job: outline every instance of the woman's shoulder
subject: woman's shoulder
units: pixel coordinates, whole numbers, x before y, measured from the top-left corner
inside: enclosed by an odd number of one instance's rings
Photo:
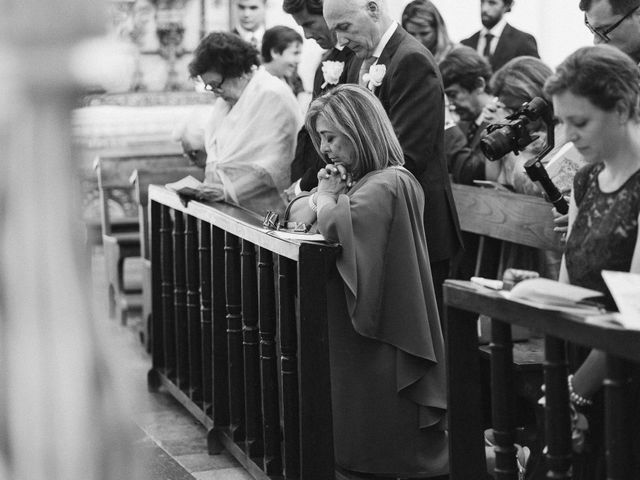
[[[362,186],[368,190],[372,188],[379,189],[383,189],[395,195],[401,188],[406,189],[408,185],[421,187],[414,176],[405,168],[401,166],[392,166],[373,171],[369,173],[362,178]]]

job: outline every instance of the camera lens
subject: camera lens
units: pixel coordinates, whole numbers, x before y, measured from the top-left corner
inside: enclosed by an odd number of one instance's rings
[[[484,155],[491,161],[496,161],[514,149],[514,145],[517,145],[517,132],[512,127],[505,125],[500,128],[495,130],[482,138],[480,142],[480,147]]]

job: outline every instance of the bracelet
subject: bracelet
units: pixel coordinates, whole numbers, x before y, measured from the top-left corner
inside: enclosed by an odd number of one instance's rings
[[[569,399],[571,403],[579,407],[590,406],[593,404],[593,401],[578,394],[574,391],[573,384],[573,374],[570,374],[567,379],[569,394]]]
[[[316,213],[318,208],[316,201],[314,201],[314,199],[315,193],[312,193],[312,194],[308,196],[308,204],[311,210]]]

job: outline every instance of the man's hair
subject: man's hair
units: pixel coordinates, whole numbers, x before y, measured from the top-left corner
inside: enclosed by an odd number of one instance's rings
[[[449,52],[449,54],[439,63],[439,67],[441,74],[444,86],[446,88],[454,84],[458,84],[465,89],[469,91],[476,89],[479,85],[479,78],[484,79],[485,87],[487,91],[492,72],[491,67],[487,60],[483,57],[473,48],[466,46],[458,46]]]
[[[262,41],[261,52],[262,58],[264,62],[271,62],[273,59],[271,53],[272,50],[279,54],[280,54],[292,44],[297,43],[302,43],[302,38],[300,34],[290,27],[284,26],[275,26],[265,31]]]
[[[545,82],[552,74],[552,69],[539,59],[531,56],[521,56],[511,60],[498,70],[494,74],[490,82],[490,87],[493,94],[497,96],[507,95],[516,98],[521,99],[523,103],[537,97],[541,97],[548,98],[543,89]]]
[[[323,0],[284,0],[283,5],[283,9],[286,13],[291,14],[295,14],[301,12],[306,9],[309,14],[322,15],[323,5]]]
[[[317,120],[321,117],[339,132],[346,136],[354,150],[355,156],[352,174],[356,180],[373,171],[382,169],[392,165],[402,165],[404,161],[403,152],[386,112],[378,99],[367,89],[358,85],[350,84],[343,84],[334,88],[311,103],[305,121],[306,127],[310,134],[314,146],[320,155],[324,158],[324,154],[320,151],[321,140],[316,128]]]
[[[601,0],[603,1],[608,2],[611,7],[612,13],[617,15],[618,14],[624,15],[634,8],[640,6],[640,0]],[[581,11],[588,11],[591,7],[593,3],[598,3],[599,0],[580,0],[579,7]]]
[[[544,89],[548,96],[556,95],[568,91],[577,96],[584,97],[597,107],[605,111],[612,111],[619,101],[623,101],[629,108],[630,116],[635,116],[638,112],[637,107],[640,91],[640,71],[632,59],[616,48],[606,45],[597,45],[578,49],[563,61],[557,68],[555,73],[546,82]]]
[[[235,78],[251,71],[252,67],[259,64],[258,51],[249,43],[241,39],[238,35],[227,32],[213,32],[202,39],[194,52],[194,56],[188,67],[190,76],[195,77],[203,74],[210,70],[214,70],[226,78]]]

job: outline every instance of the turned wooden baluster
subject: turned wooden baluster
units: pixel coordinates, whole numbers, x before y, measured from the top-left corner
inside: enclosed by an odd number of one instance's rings
[[[284,425],[283,433],[284,473],[287,480],[298,479],[300,475],[300,448],[298,380],[297,353],[297,333],[295,311],[296,273],[296,263],[284,257],[279,257],[278,282],[279,287],[278,296],[278,312],[280,323],[281,364],[283,421]]]
[[[192,216],[187,216],[185,235],[186,279],[186,293],[188,361],[188,384],[190,388],[190,395],[194,402],[199,403],[202,397],[202,357],[200,307],[199,279],[198,234],[197,219]]]
[[[213,376],[213,363],[212,342],[213,338],[212,325],[212,300],[211,257],[211,225],[204,221],[200,221],[199,230],[198,252],[200,287],[199,291],[200,297],[201,351],[200,357],[202,361],[201,375],[202,399],[202,409],[206,414],[210,416],[211,412]]]
[[[276,311],[273,260],[273,253],[265,248],[259,248],[259,313],[262,401],[264,452],[263,468],[266,474],[272,476],[278,476],[282,474],[281,442],[278,385],[278,378],[276,344]]]
[[[230,423],[229,427],[233,440],[239,443],[245,439],[245,423],[244,374],[244,363],[242,329],[241,300],[241,284],[239,242],[237,237],[229,233],[225,233],[225,256],[226,266],[225,270],[226,282],[227,330],[228,352],[229,390],[229,401]]]
[[[628,387],[630,382],[629,373],[629,365],[626,361],[611,355],[607,355],[606,377],[604,381],[605,389],[605,435],[607,470],[607,480],[631,480],[631,461],[632,457],[631,444],[631,431],[632,426],[628,419],[632,408],[637,408],[637,405],[630,406]]]
[[[174,377],[176,369],[175,327],[174,324],[174,308],[173,287],[174,283],[173,266],[173,245],[172,236],[173,226],[170,208],[163,206],[161,216],[160,239],[161,273],[162,320],[165,358],[165,374],[169,377]]]
[[[496,462],[495,467],[495,479],[500,480],[518,480],[516,458],[514,416],[514,387],[512,367],[513,361],[511,327],[508,323],[491,319],[491,379],[492,401],[492,420],[495,443]]]
[[[246,453],[251,457],[261,457],[263,453],[260,377],[259,340],[258,319],[258,295],[255,246],[250,242],[243,239],[241,257],[242,279],[242,305],[244,360],[245,404],[246,432]]]
[[[155,312],[151,317],[150,333],[152,362],[152,371],[159,371],[165,368],[166,362],[164,348],[165,340],[163,328],[163,313],[161,263],[161,223],[162,209],[161,205],[156,202],[149,202],[150,213],[149,218],[150,225],[149,229],[150,235],[150,258],[152,263],[151,274],[151,284],[152,312]],[[158,379],[155,373],[150,373],[149,378],[149,386],[153,391],[159,387]]]
[[[544,369],[545,391],[545,435],[547,447],[546,461],[548,469],[547,478],[559,479],[571,479],[570,471],[572,451],[571,441],[569,399],[567,380],[567,366],[566,345],[564,340],[547,335],[545,339],[545,356]]]
[[[185,225],[184,214],[179,211],[174,211],[174,227],[173,231],[174,249],[173,255],[174,273],[174,335],[173,339],[176,346],[176,374],[175,383],[181,390],[186,392],[189,387],[188,380],[188,333],[186,291],[186,269],[185,246]]]

